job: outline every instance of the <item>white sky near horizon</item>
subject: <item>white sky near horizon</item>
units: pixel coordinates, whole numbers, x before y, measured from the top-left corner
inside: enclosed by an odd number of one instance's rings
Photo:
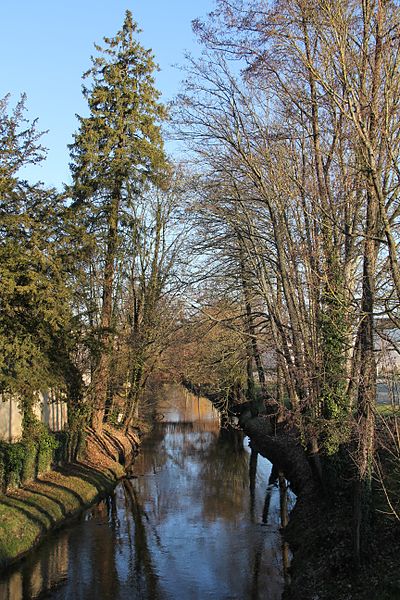
[[[169,101],[178,93],[182,74],[176,66],[183,63],[186,50],[196,54],[199,50],[191,26],[191,21],[197,17],[204,17],[214,6],[214,0],[195,2],[180,0],[146,0],[80,0],[5,0],[2,4],[0,24],[0,99],[10,93],[10,105],[14,106],[23,92],[27,95],[27,117],[31,120],[38,117],[38,130],[50,130],[42,139],[42,143],[48,150],[47,160],[40,165],[26,169],[23,175],[33,181],[41,180],[48,186],[54,186],[61,189],[63,183],[69,183],[69,153],[67,148],[77,127],[76,113],[86,115],[86,104],[81,92],[82,75],[90,65],[90,57],[94,51],[93,42],[101,43],[104,36],[112,37],[121,28],[126,9],[130,9],[143,32],[139,38],[144,47],[152,49],[161,70],[156,76],[157,87],[161,91],[163,101]]]

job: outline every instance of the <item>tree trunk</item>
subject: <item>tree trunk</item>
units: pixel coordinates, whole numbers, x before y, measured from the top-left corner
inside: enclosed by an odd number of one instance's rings
[[[372,79],[369,114],[364,117],[368,125],[367,136],[363,136],[367,165],[367,213],[363,265],[363,281],[361,311],[361,321],[359,334],[360,346],[360,378],[357,409],[358,421],[358,437],[357,474],[354,489],[354,521],[353,530],[354,554],[356,562],[360,562],[362,528],[368,523],[375,436],[375,427],[374,408],[376,401],[376,362],[374,350],[374,318],[376,266],[378,246],[379,216],[379,192],[377,188],[378,174],[375,158],[377,126],[379,119],[379,94],[382,64],[383,0],[378,0],[376,17],[375,50]],[[366,57],[368,45],[364,42],[364,52]],[[369,21],[365,25],[366,32]]]
[[[120,191],[121,185],[118,183],[115,188],[109,207],[107,244],[104,271],[102,305],[100,325],[101,327],[99,357],[96,369],[94,374],[93,399],[91,425],[97,433],[101,433],[105,411],[106,404],[110,370],[110,363],[112,351],[112,338],[111,327],[112,317],[113,287],[115,271],[115,261],[118,243],[118,222],[120,199]]]
[[[140,365],[133,367],[133,369],[130,384],[130,388],[127,400],[127,405],[125,409],[125,415],[123,423],[126,431],[130,426],[134,417],[137,416],[139,397],[143,375],[143,367],[144,366]]]
[[[265,372],[262,363],[257,341],[251,302],[250,289],[245,263],[243,248],[241,239],[239,239],[240,255],[240,264],[241,276],[244,300],[245,304],[247,332],[250,337],[250,342],[247,344],[248,348],[249,358],[254,359],[261,388],[263,397],[267,397],[266,381]],[[253,396],[250,400],[254,398],[254,381],[252,371],[252,360],[249,360],[247,367],[248,369],[248,382],[250,379],[250,386],[252,379]],[[251,373],[250,375],[249,369],[251,369]]]
[[[373,236],[376,229],[378,210],[376,195],[372,192],[368,194],[367,236],[365,243],[363,273],[362,318],[360,329],[360,378],[358,392],[357,414],[358,418],[358,442],[357,473],[354,491],[354,553],[357,564],[360,559],[361,532],[363,522],[367,519],[372,472],[372,466],[374,451],[374,407],[376,399],[376,363],[374,349],[374,319],[373,314],[375,295],[376,243]]]

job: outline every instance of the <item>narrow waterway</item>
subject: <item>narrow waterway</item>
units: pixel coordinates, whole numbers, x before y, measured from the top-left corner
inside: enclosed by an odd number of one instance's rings
[[[281,511],[286,501],[283,486],[270,485],[271,465],[267,460],[250,454],[246,438],[243,443],[219,430],[218,415],[209,402],[189,395],[175,386],[159,408],[164,417],[144,443],[130,478],[120,483],[113,494],[88,511],[73,523],[56,532],[16,569],[0,582],[0,600],[23,600],[41,598],[63,600],[123,600],[127,599],[232,600],[280,600],[283,588],[289,553],[279,534]]]

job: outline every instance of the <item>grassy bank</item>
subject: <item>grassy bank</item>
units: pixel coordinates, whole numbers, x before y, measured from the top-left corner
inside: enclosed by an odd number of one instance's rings
[[[35,480],[25,484],[22,488],[10,489],[7,493],[0,496],[0,569],[4,569],[34,548],[49,531],[62,524],[85,508],[91,505],[100,497],[113,489],[117,481],[125,475],[125,465],[133,459],[139,444],[139,438],[133,434],[127,436],[111,428],[106,428],[102,437],[94,435],[94,431],[88,431],[85,455],[77,462],[65,465],[41,475]]]

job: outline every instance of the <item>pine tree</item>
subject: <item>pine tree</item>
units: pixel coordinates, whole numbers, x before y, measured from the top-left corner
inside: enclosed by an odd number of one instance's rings
[[[104,38],[105,48],[95,44],[97,56],[92,58],[92,66],[83,76],[90,81],[90,86],[82,88],[89,107],[89,117],[78,117],[80,125],[71,148],[73,184],[72,193],[77,214],[84,214],[91,228],[96,227],[102,245],[99,250],[102,267],[102,302],[99,322],[97,363],[93,381],[93,402],[92,425],[96,431],[101,431],[106,403],[113,338],[112,329],[113,298],[116,263],[119,247],[122,216],[126,219],[130,204],[148,182],[161,186],[166,172],[166,160],[164,152],[160,126],[166,116],[165,107],[158,101],[160,95],[154,84],[154,73],[156,69],[152,52],[143,48],[135,38],[140,31],[127,10],[122,29],[112,38]]]

